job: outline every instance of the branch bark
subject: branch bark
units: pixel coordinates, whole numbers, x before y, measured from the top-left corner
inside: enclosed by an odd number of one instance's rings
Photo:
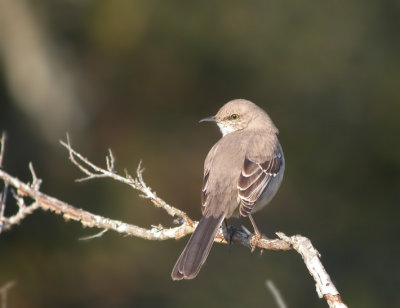
[[[115,170],[114,158],[111,149],[106,157],[106,168],[98,167],[72,148],[68,134],[67,141],[59,141],[68,151],[70,161],[86,175],[77,181],[84,181],[96,178],[109,178],[125,184],[140,192],[140,196],[151,201],[153,205],[164,210],[175,219],[177,226],[168,228],[160,225],[149,228],[145,228],[130,224],[91,213],[73,206],[41,192],[40,187],[41,181],[36,175],[31,162],[29,166],[32,176],[32,183],[25,183],[5,172],[1,166],[4,150],[4,136],[1,140],[0,157],[0,178],[5,184],[1,198],[0,225],[0,233],[20,223],[28,215],[38,209],[49,210],[63,217],[67,220],[79,221],[83,226],[102,229],[99,234],[87,238],[98,237],[110,230],[126,235],[142,238],[148,240],[156,240],[179,239],[193,232],[198,222],[193,220],[184,212],[168,204],[160,198],[156,194],[143,180],[143,171],[140,163],[137,169],[135,178],[125,171],[125,176],[119,175]],[[330,307],[341,308],[347,307],[342,301],[340,295],[322,264],[320,260],[321,255],[313,246],[309,239],[300,235],[288,236],[278,231],[278,238],[270,239],[264,236],[256,242],[256,247],[265,250],[295,250],[302,256],[303,260],[315,282],[317,293],[320,298],[324,297]],[[251,248],[255,238],[253,234],[244,228],[238,229],[231,226],[232,242]],[[4,210],[10,189],[17,202],[19,212],[6,218]],[[228,244],[222,227],[217,234],[215,242],[223,244]],[[32,200],[30,205],[25,204],[26,196]]]

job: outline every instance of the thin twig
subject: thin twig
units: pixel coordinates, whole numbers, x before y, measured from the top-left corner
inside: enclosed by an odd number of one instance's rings
[[[101,231],[100,232],[93,235],[84,237],[80,237],[79,240],[84,241],[92,239],[101,237],[101,236],[109,230],[105,229]]]
[[[287,306],[282,297],[279,291],[275,285],[272,280],[266,280],[266,282],[265,283],[267,288],[268,288],[272,295],[279,308],[287,308]]]
[[[1,307],[3,308],[7,308],[7,300],[8,292],[11,288],[15,286],[16,282],[17,281],[10,281],[1,286],[0,289],[1,303],[2,303]]]
[[[32,164],[33,163],[29,162],[29,168],[31,172],[32,178],[32,182],[31,187],[36,190],[39,190],[42,182],[42,180],[38,178],[37,177]]]
[[[8,184],[5,184],[4,187],[3,191],[1,195],[0,206],[0,234],[3,229],[4,224],[5,222],[4,215],[7,198],[8,190]]]
[[[6,138],[6,133],[4,132],[2,132],[2,135],[0,143],[0,168],[4,167],[3,166],[4,153]]]

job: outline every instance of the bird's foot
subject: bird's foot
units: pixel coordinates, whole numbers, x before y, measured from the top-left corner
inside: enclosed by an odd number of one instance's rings
[[[249,218],[250,220],[254,229],[254,234],[252,237],[250,241],[251,252],[253,253],[255,251],[255,247],[256,249],[258,243],[263,237],[260,232],[257,226],[256,225],[254,220],[251,214],[250,213]],[[261,249],[261,254],[263,253],[263,249]]]
[[[252,254],[255,250],[259,242],[262,239],[262,235],[259,233],[255,233],[252,237],[250,241],[250,246]]]
[[[258,232],[255,232],[255,233],[250,240],[250,244],[251,252],[252,254],[258,246],[259,243],[264,239],[268,239],[268,237]],[[263,254],[265,249],[260,247],[260,255],[262,255]]]
[[[223,224],[223,229],[222,227],[224,237],[227,242],[227,243],[229,247],[231,246],[233,237],[237,229],[232,226],[228,226],[227,224]]]

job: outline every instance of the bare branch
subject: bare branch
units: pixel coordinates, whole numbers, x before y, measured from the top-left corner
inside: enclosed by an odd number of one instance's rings
[[[348,307],[342,302],[340,295],[322,264],[320,260],[321,255],[313,246],[309,239],[299,235],[295,235],[290,237],[287,236],[283,233],[277,232],[278,237],[282,239],[291,245],[302,257],[311,275],[314,279],[316,283],[316,290],[320,298],[324,297],[327,301],[330,308],[344,308]]]
[[[132,225],[119,221],[93,214],[82,209],[76,208],[71,205],[42,193],[28,185],[0,170],[0,177],[7,184],[16,188],[17,192],[15,196],[20,209],[17,214],[11,217],[5,218],[6,224],[3,229],[8,229],[13,225],[17,224],[24,218],[35,210],[40,207],[44,210],[49,210],[63,216],[66,220],[72,220],[79,221],[84,227],[96,227],[102,229],[112,230],[126,235],[138,237],[149,240],[164,240],[174,238],[178,239],[192,232],[194,228],[185,224],[177,227],[160,230],[153,229],[147,229]],[[32,205],[26,206],[23,202],[22,196],[27,196],[36,201]]]
[[[0,232],[20,223],[25,217],[37,209],[49,210],[62,216],[67,220],[74,220],[80,222],[83,226],[103,229],[100,233],[82,239],[84,240],[102,236],[106,231],[111,230],[125,235],[138,237],[149,240],[156,240],[179,239],[193,232],[197,224],[184,212],[168,204],[156,195],[143,179],[143,170],[140,163],[134,179],[126,170],[124,178],[115,171],[115,160],[110,149],[106,161],[106,169],[99,167],[91,162],[73,149],[67,134],[67,142],[59,141],[69,151],[69,158],[86,176],[83,180],[98,178],[110,178],[125,184],[140,192],[142,197],[151,201],[155,206],[164,210],[178,221],[178,226],[167,228],[160,225],[152,227],[148,229],[91,213],[45,194],[39,191],[41,180],[37,178],[36,174],[31,163],[29,167],[32,175],[32,184],[24,183],[0,169],[0,177],[5,185],[1,200]],[[240,244],[250,248],[254,246],[263,250],[296,250],[302,257],[315,282],[318,295],[325,298],[330,307],[342,308],[347,307],[342,301],[339,294],[319,259],[320,255],[312,245],[310,240],[299,235],[289,237],[282,233],[277,233],[279,238],[271,239],[264,237],[255,241],[255,235],[244,228],[238,229],[230,226],[231,242]],[[4,209],[9,186],[13,188],[12,192],[19,208],[17,213],[10,217],[4,217]],[[217,234],[215,239],[216,243],[228,244],[222,227]],[[33,201],[29,206],[25,204],[25,197],[30,197]],[[1,146],[3,151],[4,145],[2,140]]]
[[[194,222],[187,216],[187,214],[180,210],[167,204],[164,200],[156,196],[156,193],[152,191],[150,187],[144,182],[142,174],[141,164],[139,164],[137,171],[137,178],[132,178],[127,171],[125,177],[118,175],[115,171],[114,161],[115,161],[111,151],[109,149],[109,156],[107,156],[106,161],[107,169],[100,168],[94,164],[73,149],[71,145],[69,136],[67,134],[67,142],[61,141],[60,142],[69,152],[69,157],[72,163],[78,167],[87,176],[78,180],[81,181],[97,178],[110,178],[128,185],[136,190],[140,191],[142,193],[140,196],[150,200],[156,207],[163,208],[169,215],[179,217],[185,220],[188,225],[193,226]]]

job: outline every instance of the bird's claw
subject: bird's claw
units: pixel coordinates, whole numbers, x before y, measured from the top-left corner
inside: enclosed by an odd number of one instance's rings
[[[262,235],[258,233],[254,234],[256,235],[253,235],[250,241],[251,254],[252,253],[255,251],[255,250],[259,242],[262,238]],[[260,250],[263,251],[263,250],[264,249]]]

